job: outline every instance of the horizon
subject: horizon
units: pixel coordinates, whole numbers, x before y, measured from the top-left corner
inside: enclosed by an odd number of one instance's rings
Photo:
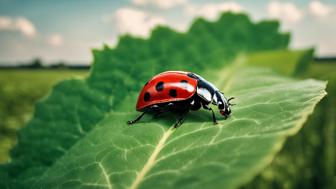
[[[74,65],[78,63],[88,65],[92,62],[91,49],[102,48],[104,44],[112,47],[118,42],[118,36],[128,33],[132,35],[146,38],[154,27],[158,25],[167,26],[179,31],[185,31],[196,17],[201,17],[213,22],[223,11],[231,11],[237,13],[246,13],[253,22],[268,19],[279,19],[281,31],[291,33],[291,40],[289,48],[295,49],[315,47],[315,57],[336,57],[336,49],[336,2],[331,0],[323,1],[312,0],[284,1],[268,1],[248,2],[241,0],[236,1],[174,0],[169,1],[155,0],[146,0],[114,1],[102,0],[94,2],[88,0],[80,1],[64,1],[53,2],[49,0],[44,1],[0,0],[0,65],[6,64],[13,65],[24,62],[28,62],[38,58],[48,65],[52,63],[65,62]]]

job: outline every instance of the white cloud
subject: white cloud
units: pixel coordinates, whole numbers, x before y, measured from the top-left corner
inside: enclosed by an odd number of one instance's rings
[[[226,2],[222,3],[209,3],[201,5],[188,4],[185,8],[185,11],[188,15],[193,16],[201,16],[206,18],[212,20],[216,19],[220,13],[226,11],[237,12],[241,12],[244,10],[242,6],[240,4],[233,2]]]
[[[333,7],[329,5],[323,4],[322,2],[314,0],[309,3],[309,8],[308,6],[309,11],[313,16],[320,17],[325,17],[327,16],[334,11],[334,7]]]
[[[55,47],[63,45],[64,41],[63,36],[59,34],[54,34],[50,35],[47,39],[47,43],[52,46],[56,46]]]
[[[16,19],[15,24],[16,28],[18,28],[21,32],[27,36],[31,37],[35,36],[36,32],[36,30],[33,24],[27,19],[23,17]]]
[[[8,28],[11,28],[12,26],[12,20],[8,17],[6,17],[0,16],[0,30],[4,30]]]
[[[189,1],[187,0],[132,0],[133,4],[141,6],[152,5],[154,5],[163,9],[167,9],[172,8],[177,6],[186,4]]]
[[[273,1],[268,4],[267,10],[270,17],[279,19],[287,23],[294,23],[302,19],[304,15],[304,12],[298,8],[295,4],[288,2],[283,2]]]
[[[9,31],[19,31],[24,35],[29,37],[33,37],[36,35],[36,31],[35,27],[32,22],[28,20],[29,19],[23,17],[15,18],[16,19],[8,17],[0,16],[0,30]]]
[[[144,37],[148,37],[152,28],[153,28],[157,25],[162,25],[167,23],[165,19],[159,16],[156,16],[149,13],[134,9],[130,8],[121,8],[116,11],[116,12],[114,16],[117,26],[118,31],[121,33],[127,33],[135,35]]]

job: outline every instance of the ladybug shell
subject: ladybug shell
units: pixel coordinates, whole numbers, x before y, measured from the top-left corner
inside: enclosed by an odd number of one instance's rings
[[[191,72],[173,71],[168,71],[159,74],[155,76],[145,84],[139,95],[136,107],[137,111],[142,111],[146,108],[152,105],[163,103],[179,101],[185,100],[192,97],[195,94],[198,82],[195,78],[190,78],[187,74]]]

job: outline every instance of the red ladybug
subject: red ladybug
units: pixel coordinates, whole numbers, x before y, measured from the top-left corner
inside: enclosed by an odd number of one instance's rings
[[[197,111],[202,107],[207,110],[212,111],[212,117],[215,124],[217,123],[215,115],[212,109],[209,105],[211,103],[217,106],[220,112],[226,119],[231,114],[230,106],[234,104],[229,103],[233,98],[227,100],[222,92],[221,92],[212,84],[200,76],[194,73],[181,71],[166,71],[155,76],[145,84],[139,95],[136,107],[136,111],[144,112],[137,118],[126,123],[131,124],[138,122],[146,113],[152,113],[156,116],[166,111],[177,112],[180,116],[174,126],[177,127],[182,124],[186,114],[191,110]]]

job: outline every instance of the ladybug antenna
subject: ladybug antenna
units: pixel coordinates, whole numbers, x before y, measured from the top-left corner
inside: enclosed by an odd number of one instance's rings
[[[228,102],[233,99],[234,99],[236,98],[232,97],[228,99]]]
[[[237,105],[229,102],[232,100],[236,98],[232,97],[227,100],[229,105],[232,106]]]

